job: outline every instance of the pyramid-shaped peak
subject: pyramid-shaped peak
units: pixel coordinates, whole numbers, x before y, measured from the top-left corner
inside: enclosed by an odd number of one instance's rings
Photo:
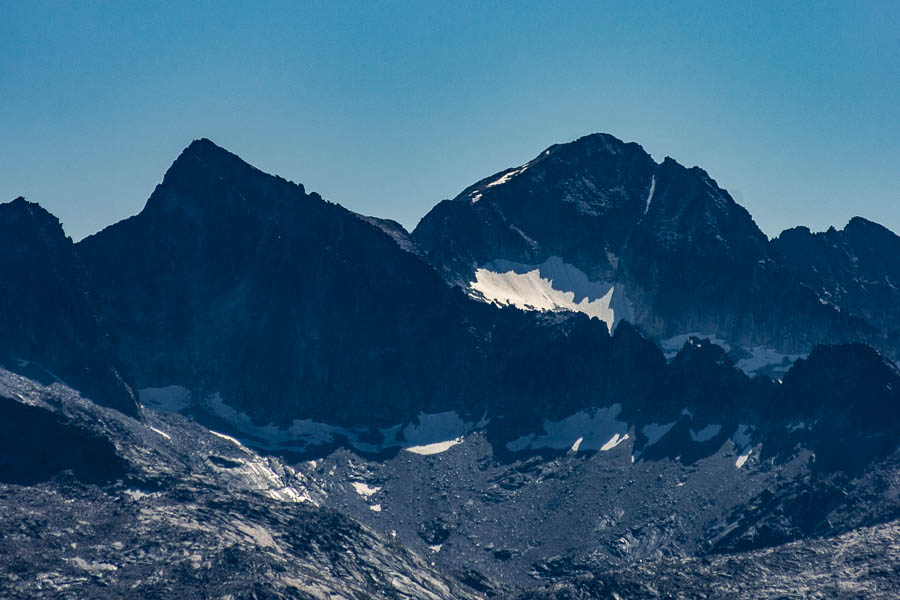
[[[172,169],[178,166],[191,165],[195,166],[199,164],[209,167],[217,165],[231,167],[238,165],[251,166],[237,155],[216,144],[206,137],[193,140],[182,152],[173,164]]]
[[[163,180],[163,185],[182,190],[207,191],[221,181],[227,181],[233,184],[246,185],[259,182],[263,179],[285,183],[286,181],[277,176],[267,175],[235,154],[216,144],[207,138],[201,138],[193,141],[183,150],[167,171]],[[302,191],[304,187],[298,186]]]
[[[185,148],[184,153],[191,155],[206,155],[220,153],[229,155],[233,155],[225,149],[218,145],[208,138],[203,137],[194,140]]]

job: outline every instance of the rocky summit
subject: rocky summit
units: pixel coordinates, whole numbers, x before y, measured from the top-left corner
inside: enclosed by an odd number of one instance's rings
[[[653,159],[638,145],[598,133],[542,151],[533,161],[489,176],[434,207],[411,233],[390,220],[356,214],[299,185],[259,170],[207,139],[195,140],[176,159],[139,213],[74,244],[51,214],[20,197],[0,207],[0,507],[0,596],[11,598],[154,597],[279,598],[894,598],[900,591],[895,552],[900,543],[900,312],[900,237],[879,225],[855,217],[844,229],[815,233],[800,226],[768,240],[745,210],[702,169]]]
[[[900,318],[895,297],[897,236],[877,225],[855,218],[843,233],[830,232],[817,236],[794,229],[769,242],[748,213],[700,167],[686,168],[669,157],[657,164],[639,145],[597,133],[566,144],[552,146],[524,165],[492,175],[433,208],[411,234],[429,262],[452,283],[485,301],[528,309],[570,309],[601,318],[612,328],[624,319],[640,327],[644,334],[663,343],[687,334],[703,334],[750,358],[746,367],[754,372],[780,355],[805,354],[816,344],[861,340],[896,358],[900,344],[894,328]],[[819,252],[817,245],[831,247],[831,252]]]

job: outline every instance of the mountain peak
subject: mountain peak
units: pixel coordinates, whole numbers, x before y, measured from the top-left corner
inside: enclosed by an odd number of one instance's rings
[[[184,149],[166,173],[167,178],[172,171],[177,171],[183,168],[195,170],[199,167],[204,169],[217,170],[231,168],[254,168],[234,154],[216,144],[207,138],[201,138],[193,141]]]
[[[602,155],[617,156],[630,152],[649,157],[641,146],[635,142],[626,142],[609,133],[598,132],[586,135],[566,143],[554,144],[541,153],[536,160],[545,156],[562,155],[581,156],[590,157],[598,154]]]
[[[843,232],[852,234],[855,233],[864,234],[887,235],[896,238],[896,234],[882,225],[859,216],[854,216],[844,228]]]
[[[28,201],[23,196],[19,196],[13,200],[0,205],[0,227],[13,228],[17,231],[17,235],[33,235],[37,232],[46,239],[48,235],[59,239],[66,239],[60,220],[37,203]]]
[[[226,149],[218,145],[208,138],[204,137],[194,140],[182,151],[181,156],[204,158],[218,157],[223,158],[232,157],[241,160],[237,156]]]
[[[162,182],[148,200],[145,210],[179,211],[186,210],[192,213],[198,209],[220,209],[227,205],[244,206],[249,198],[266,198],[271,195],[263,190],[272,190],[274,186],[290,188],[290,196],[306,195],[304,187],[275,176],[267,175],[235,154],[219,146],[207,138],[201,138],[193,141],[183,150],[166,172]]]

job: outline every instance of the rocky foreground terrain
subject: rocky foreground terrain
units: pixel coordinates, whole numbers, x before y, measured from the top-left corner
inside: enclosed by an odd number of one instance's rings
[[[0,369],[0,410],[4,461],[0,462],[0,558],[0,589],[4,598],[374,598],[477,598],[471,590],[434,570],[430,565],[392,540],[337,512],[312,502],[305,490],[304,477],[276,459],[259,456],[230,437],[206,429],[181,416],[145,410],[141,421],[97,406],[61,384],[46,386]]]

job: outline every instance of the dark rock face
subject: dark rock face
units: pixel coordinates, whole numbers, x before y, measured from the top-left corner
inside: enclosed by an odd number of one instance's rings
[[[767,346],[786,352],[806,353],[814,344],[863,340],[894,356],[900,349],[900,338],[885,328],[896,320],[897,237],[882,229],[870,236],[856,232],[879,227],[855,220],[843,242],[796,240],[802,234],[788,232],[771,244],[746,211],[701,168],[686,168],[669,158],[658,164],[639,146],[601,133],[552,147],[524,166],[499,173],[464,190],[456,199],[439,203],[417,226],[412,236],[427,258],[450,282],[467,289],[477,269],[498,260],[535,266],[554,256],[582,271],[590,281],[608,281],[629,309],[623,314],[651,338],[662,338],[690,332],[703,332],[743,346]],[[813,262],[806,257],[818,252],[816,244],[832,244],[836,256],[833,267],[815,269],[816,264],[833,261],[826,252]],[[848,310],[834,309],[846,296]],[[891,258],[879,259],[879,254],[893,250]],[[853,262],[854,251],[864,258]]]
[[[283,179],[266,175],[205,139],[192,143],[175,162],[141,213],[80,242],[78,249],[96,282],[124,359],[142,386],[173,383],[220,392],[229,402],[266,420],[303,413],[313,417],[320,408],[339,421],[345,412],[376,418],[378,405],[405,407],[419,402],[417,373],[432,373],[438,380],[461,377],[453,356],[440,357],[435,339],[449,346],[469,343],[470,333],[459,327],[457,298],[448,292],[436,274],[416,257],[405,252],[377,227]],[[388,399],[386,394],[405,389],[406,394]],[[382,383],[371,385],[377,372]]]
[[[60,378],[72,384],[100,403],[133,415],[137,414],[137,404],[133,392],[115,367],[118,363],[96,304],[90,281],[75,251],[73,243],[64,233],[58,220],[39,206],[19,198],[11,202],[0,205],[0,293],[0,359],[10,367],[37,373],[45,378]]]
[[[816,347],[807,360],[799,360],[785,378],[780,402],[776,404],[773,417],[784,416],[806,423],[815,423],[815,429],[809,433],[806,445],[814,450],[816,458],[815,467],[817,471],[858,473],[862,467],[893,452],[897,446],[897,434],[900,429],[900,372],[895,365],[867,346],[858,344],[830,347]]]
[[[125,465],[118,456],[114,447],[107,439],[94,435],[88,430],[67,423],[52,413],[0,396],[0,482],[29,485],[44,481],[65,470],[71,470],[77,479],[87,482],[104,482],[125,475]]]
[[[784,379],[783,397],[798,399],[802,403],[780,403],[781,409],[801,418],[812,420],[823,418],[823,413],[839,413],[851,427],[891,431],[900,427],[900,372],[896,366],[869,347],[859,344],[849,344],[838,346],[817,346],[806,360],[800,358]]]
[[[474,268],[497,258],[537,265],[553,255],[563,256],[593,279],[607,278],[616,272],[616,258],[635,224],[643,215],[657,166],[638,144],[625,144],[611,136],[599,134],[582,138],[576,143],[552,146],[522,168],[507,170],[485,179],[466,189],[454,200],[441,202],[424,217],[413,233],[413,238],[423,248],[432,264],[451,281],[463,284],[468,282]]]
[[[624,246],[619,250],[626,288],[637,305],[635,319],[653,336],[669,335],[684,331],[728,332],[731,340],[741,324],[738,320],[747,308],[745,299],[753,282],[752,274],[759,264],[767,259],[766,238],[746,212],[700,168],[687,169],[667,158],[659,167],[653,199],[644,218],[635,224]]]
[[[772,241],[773,252],[796,272],[798,280],[815,292],[821,300],[873,325],[886,333],[887,338],[896,338],[900,316],[900,256],[900,237],[884,227],[856,216],[840,232],[832,228],[823,233],[812,233],[804,226],[785,231]]]
[[[202,393],[219,393],[225,402],[264,424],[302,418],[340,424],[389,426],[425,412],[456,411],[477,421],[485,413],[515,412],[522,419],[567,414],[600,395],[613,403],[639,385],[616,367],[638,352],[655,357],[656,349],[646,343],[641,350],[618,349],[642,344],[635,331],[611,338],[602,324],[580,315],[545,315],[498,309],[473,302],[447,286],[430,266],[401,247],[377,225],[284,180],[264,174],[205,139],[186,148],[139,214],[78,243],[78,251],[94,279],[121,356],[140,387],[180,384]]]
[[[503,310],[470,299],[447,285],[416,253],[417,249],[396,223],[356,215],[280,178],[268,176],[207,140],[198,140],[177,159],[141,213],[79,243],[78,251],[94,279],[119,352],[141,387],[179,384],[202,396],[214,394],[261,425],[303,419],[372,430],[412,421],[420,413],[455,412],[468,421],[497,416],[486,428],[499,449],[523,434],[582,410],[620,405],[623,417],[640,432],[644,425],[679,421],[685,409],[722,428],[719,443],[741,424],[808,420],[802,404],[819,392],[795,381],[815,379],[816,375],[791,376],[782,387],[765,378],[747,378],[721,349],[705,340],[690,340],[669,365],[657,347],[625,320],[610,335],[602,322],[576,313]],[[591,136],[572,144],[553,147],[519,171],[481,182],[447,205],[479,218],[484,227],[499,227],[491,215],[512,213],[523,226],[541,227],[538,215],[559,206],[566,224],[540,246],[509,257],[534,262],[578,246],[572,260],[598,278],[614,269],[635,299],[648,290],[645,317],[634,309],[641,327],[718,328],[749,342],[776,332],[786,346],[841,331],[815,329],[840,312],[822,304],[806,285],[772,286],[790,268],[777,263],[751,217],[700,169],[685,169],[670,159],[657,166],[636,144],[624,144],[608,136]],[[646,457],[676,456],[691,462],[716,451],[714,442],[685,449],[672,436]],[[495,248],[475,245],[467,262],[458,256],[441,266],[445,273],[470,268]],[[431,259],[457,242],[451,236],[435,239],[416,231]],[[835,366],[818,358],[833,350],[823,350],[798,366],[800,372],[824,373]],[[843,387],[823,407],[829,415],[844,415],[838,401],[863,391]],[[846,373],[847,385],[861,384],[869,375],[860,369]],[[863,346],[840,349],[852,366]],[[423,232],[443,214],[441,207],[423,220]],[[496,238],[481,227],[468,232],[483,241]],[[599,228],[598,246],[589,244],[591,227]],[[687,424],[674,428],[688,437]]]

